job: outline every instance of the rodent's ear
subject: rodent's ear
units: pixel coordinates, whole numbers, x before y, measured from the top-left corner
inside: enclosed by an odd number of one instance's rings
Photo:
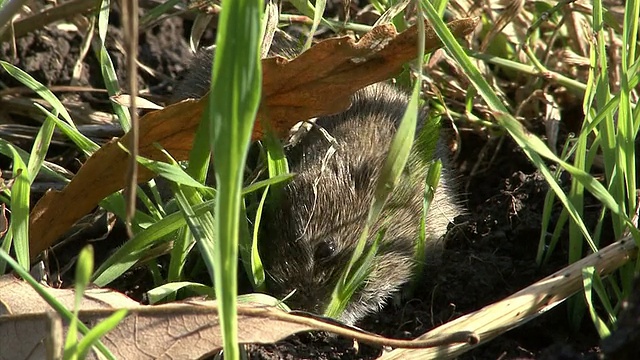
[[[377,177],[376,165],[370,162],[363,162],[362,164],[358,164],[358,166],[353,166],[350,168],[353,184],[356,191],[366,191],[371,188],[371,183],[376,181]]]
[[[335,244],[332,239],[326,239],[319,242],[316,246],[314,253],[314,260],[319,261],[325,260],[329,258],[336,253],[336,249]]]

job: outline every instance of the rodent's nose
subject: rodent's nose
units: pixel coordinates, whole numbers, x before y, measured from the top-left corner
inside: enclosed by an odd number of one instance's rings
[[[324,305],[321,300],[320,296],[310,288],[298,288],[286,303],[293,309],[307,311],[316,314],[322,314],[324,310]]]

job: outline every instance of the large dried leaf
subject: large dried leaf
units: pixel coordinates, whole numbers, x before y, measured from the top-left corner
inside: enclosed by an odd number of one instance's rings
[[[103,342],[117,358],[126,359],[159,358],[195,359],[219,350],[222,344],[216,301],[207,301],[176,303],[157,306],[143,306],[121,294],[107,289],[91,289],[86,291],[79,316],[87,326],[91,327],[108,317],[117,309],[129,309],[128,315],[117,327],[102,338]],[[66,323],[62,332],[51,331],[51,324],[52,308],[26,283],[9,275],[0,278],[0,348],[3,358],[9,359],[28,358],[45,358],[47,341],[57,344],[64,344],[64,339],[50,339],[51,334],[62,337],[66,332]],[[313,327],[295,321],[295,317],[272,307],[262,306],[238,305],[239,341],[249,343],[272,343],[297,332],[309,330]],[[46,289],[70,310],[73,306],[74,298],[73,289]],[[94,353],[90,358],[96,358]]]
[[[403,64],[416,57],[417,27],[413,27],[398,35],[391,24],[375,27],[358,42],[346,37],[330,39],[317,44],[292,61],[278,57],[263,60],[263,99],[253,133],[253,139],[259,139],[263,133],[261,121],[268,120],[273,128],[282,136],[298,121],[342,111],[349,107],[351,95],[365,86],[388,79],[401,71]],[[55,242],[72,224],[96,206],[101,199],[124,187],[128,163],[128,156],[117,143],[129,144],[128,134],[121,139],[109,142],[96,152],[84,165],[68,186],[60,192],[50,191],[38,202],[31,214],[30,251],[32,259]],[[187,159],[198,124],[207,101],[206,97],[196,101],[185,101],[145,115],[140,120],[140,156],[163,161],[163,155],[152,145],[158,142],[177,159]],[[462,36],[471,32],[479,22],[477,18],[467,18],[450,22],[449,27],[455,35]],[[426,51],[433,51],[441,45],[432,27],[426,26]],[[146,181],[154,175],[144,168],[139,168],[138,181]]]
[[[25,282],[18,279],[11,275],[5,275],[0,277],[0,319],[4,316],[23,314],[35,314],[53,310],[40,295],[29,285]],[[137,302],[120,293],[108,290],[100,289],[90,289],[85,292],[85,298],[83,301],[83,307],[94,309],[117,308],[126,308],[140,305]],[[70,309],[73,307],[75,294],[71,290],[63,289],[47,288],[48,292],[52,294],[55,298]]]
[[[160,358],[173,359],[195,359],[217,352],[222,348],[222,337],[220,331],[216,301],[188,301],[155,306],[144,306],[117,292],[105,289],[89,289],[85,293],[79,313],[81,320],[90,328],[120,309],[128,309],[128,315],[113,329],[100,339],[117,358],[126,359]],[[68,324],[63,324],[58,314],[53,312],[47,303],[26,283],[10,275],[0,277],[0,354],[3,359],[52,358],[51,354],[61,352]],[[468,342],[475,339],[473,334],[462,332],[422,341],[415,341],[390,339],[339,326],[306,316],[299,316],[286,313],[274,307],[257,304],[238,304],[238,341],[244,343],[272,343],[298,332],[312,330],[322,330],[357,339],[365,343],[398,347],[404,346],[417,347],[440,346],[454,342]],[[65,306],[71,310],[74,303],[74,290],[46,288]],[[46,348],[46,343],[53,344],[52,350]],[[97,355],[92,353],[88,358],[95,359]]]

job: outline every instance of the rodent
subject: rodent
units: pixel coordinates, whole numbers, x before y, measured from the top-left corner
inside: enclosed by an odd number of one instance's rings
[[[283,187],[277,197],[267,202],[259,231],[259,250],[264,266],[268,291],[275,296],[281,298],[296,290],[287,302],[292,308],[322,314],[330,301],[333,290],[352,255],[364,226],[382,165],[386,158],[390,144],[407,106],[410,96],[387,83],[378,83],[358,91],[353,95],[351,108],[341,113],[318,118],[313,126],[298,143],[285,148],[291,172],[296,173],[295,177]],[[368,244],[372,243],[381,226],[387,226],[386,234],[379,245],[372,270],[339,319],[347,324],[354,324],[368,314],[378,311],[413,275],[415,246],[422,212],[425,178],[430,160],[420,156],[425,147],[415,142],[402,179],[390,196],[383,212],[369,233]],[[442,176],[426,221],[427,251],[432,255],[436,255],[451,220],[462,211],[457,200],[447,159],[448,149],[442,140],[438,140],[433,156],[443,160]],[[205,52],[197,56],[186,78],[178,88],[177,97],[202,96],[209,88],[211,52]],[[335,141],[335,153],[327,158],[327,152],[332,144],[318,128],[323,128]],[[419,119],[419,129],[425,117],[423,112]]]

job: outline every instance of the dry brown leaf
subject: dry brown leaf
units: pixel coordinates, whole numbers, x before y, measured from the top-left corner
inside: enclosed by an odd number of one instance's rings
[[[402,65],[416,57],[417,27],[413,27],[398,35],[391,24],[375,27],[358,42],[346,37],[330,39],[317,44],[290,62],[280,57],[263,60],[263,99],[257,119],[268,120],[272,127],[282,136],[298,121],[318,116],[336,113],[345,110],[350,104],[350,95],[365,86],[388,79],[402,70]],[[128,156],[117,144],[128,144],[128,134],[121,139],[115,139],[105,145],[90,157],[67,187],[59,192],[49,191],[36,205],[31,214],[30,243],[30,253],[33,260],[43,250],[53,245],[71,225],[97,205],[100,200],[124,186]],[[207,100],[205,98],[195,101],[185,101],[145,115],[140,120],[140,156],[163,161],[163,155],[152,145],[158,142],[178,160],[187,159],[197,127]],[[470,33],[477,25],[479,18],[464,18],[448,24],[453,34],[459,37]],[[432,51],[442,46],[433,29],[426,24],[426,51]],[[141,183],[154,175],[145,168],[140,167],[138,179]],[[252,139],[259,139],[263,133],[261,121],[256,121]]]
[[[189,301],[153,306],[140,305],[122,294],[107,289],[88,289],[85,294],[79,314],[82,321],[90,328],[106,318],[118,309],[128,309],[128,315],[110,332],[100,339],[117,358],[126,359],[156,358],[179,359],[195,359],[217,352],[222,345],[216,301]],[[3,358],[51,358],[47,351],[60,353],[66,331],[66,324],[62,327],[59,315],[53,311],[28,284],[10,275],[0,276],[0,350]],[[476,339],[471,333],[457,333],[428,340],[416,341],[388,339],[348,328],[338,326],[313,318],[288,314],[276,308],[259,304],[238,304],[238,341],[242,343],[272,343],[299,332],[313,330],[329,331],[367,343],[397,347],[403,346],[420,347],[441,345],[447,343],[472,341]],[[75,295],[73,290],[46,288],[66,307],[72,310]],[[47,350],[45,343],[57,344],[55,348]],[[88,358],[97,358],[94,353]]]
[[[34,314],[47,312],[53,310],[31,286],[25,282],[10,275],[5,275],[0,277],[0,317],[4,316],[20,314]],[[137,302],[120,293],[109,290],[101,289],[88,289],[85,293],[85,300],[83,300],[83,307],[94,309],[101,309],[126,308],[140,305]],[[66,289],[47,288],[48,292],[69,309],[73,308],[74,300],[74,295],[73,291]]]
[[[109,316],[117,309],[129,309],[128,316],[113,330],[100,339],[118,359],[160,358],[183,359],[195,359],[217,351],[222,347],[222,338],[218,324],[217,307],[214,301],[176,303],[156,306],[143,306],[122,294],[107,289],[88,289],[85,294],[79,318],[90,328]],[[48,358],[45,343],[50,331],[50,319],[59,315],[51,313],[51,308],[27,283],[8,275],[0,278],[0,348],[3,358],[9,359],[28,358]],[[238,305],[239,342],[272,343],[297,332],[311,330],[310,326],[292,321],[295,317],[272,307],[244,305]],[[73,308],[74,290],[46,288],[47,290],[69,309]],[[64,344],[66,325],[60,333],[61,339],[54,339],[53,343]],[[97,358],[94,353],[88,358]]]

